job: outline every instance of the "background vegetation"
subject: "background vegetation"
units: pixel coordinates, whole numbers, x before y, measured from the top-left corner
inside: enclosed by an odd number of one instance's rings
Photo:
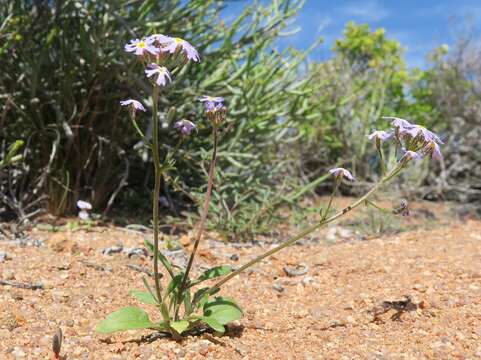
[[[236,18],[226,23],[220,15],[223,3],[211,0],[180,0],[45,1],[6,0],[0,6],[0,197],[0,220],[31,220],[44,211],[58,215],[73,214],[77,199],[90,201],[98,213],[109,215],[122,209],[149,210],[153,177],[151,160],[132,128],[126,112],[120,109],[119,100],[130,97],[141,99],[147,106],[151,103],[148,83],[140,77],[135,59],[122,51],[128,39],[158,32],[182,37],[197,46],[203,62],[186,67],[162,96],[160,107],[164,150],[174,146],[178,139],[171,122],[185,118],[196,122],[201,130],[177,154],[177,169],[170,174],[175,186],[164,186],[162,201],[165,222],[195,221],[197,204],[202,201],[210,148],[208,129],[196,99],[201,94],[220,95],[228,100],[229,120],[221,139],[217,185],[211,212],[211,225],[229,238],[244,239],[269,230],[279,219],[278,208],[315,191],[322,194],[325,170],[336,164],[351,168],[360,179],[360,187],[371,183],[376,156],[364,135],[373,129],[385,127],[381,115],[397,115],[427,125],[440,133],[446,142],[444,163],[432,173],[422,169],[404,179],[404,191],[424,198],[457,200],[479,206],[481,198],[481,152],[479,148],[481,126],[481,52],[478,44],[461,39],[454,49],[433,49],[427,70],[408,69],[404,61],[402,44],[387,37],[383,29],[371,29],[366,25],[347,23],[343,37],[336,41],[332,58],[320,63],[308,61],[308,53],[290,49],[279,52],[275,44],[279,37],[288,35],[288,25],[302,5],[300,0],[275,0],[266,5],[251,2]],[[149,115],[139,119],[149,134]]]

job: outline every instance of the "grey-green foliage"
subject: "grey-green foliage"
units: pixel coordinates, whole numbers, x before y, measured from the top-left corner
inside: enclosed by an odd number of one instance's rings
[[[220,16],[222,2],[200,0],[180,1],[132,0],[39,2],[13,0],[2,3],[0,10],[0,63],[3,73],[0,83],[0,102],[5,111],[3,124],[8,144],[20,138],[26,141],[25,161],[29,169],[24,173],[23,190],[37,188],[39,193],[48,194],[47,209],[60,214],[73,210],[77,198],[91,201],[97,211],[110,207],[115,198],[149,198],[140,196],[150,178],[151,163],[126,115],[117,102],[130,96],[150,105],[148,85],[134,56],[123,51],[123,45],[130,39],[154,33],[163,33],[184,38],[197,47],[202,57],[201,64],[191,64],[175,75],[174,84],[163,93],[160,102],[160,119],[164,125],[162,133],[163,150],[175,145],[178,136],[172,128],[172,122],[184,118],[195,120],[201,131],[178,152],[177,170],[169,174],[178,181],[175,189],[197,203],[204,183],[206,162],[211,145],[196,97],[203,94],[221,95],[228,100],[229,120],[221,140],[217,189],[222,195],[213,199],[219,223],[244,207],[248,214],[284,183],[290,190],[298,181],[284,181],[287,170],[292,169],[295,158],[287,150],[298,134],[296,125],[300,119],[309,119],[315,107],[307,101],[312,88],[307,77],[300,81],[299,70],[304,55],[291,51],[280,53],[275,50],[277,38],[301,5],[301,1],[277,0],[264,5],[254,2],[246,6],[236,19],[226,23]],[[139,115],[140,126],[149,132],[148,116]],[[139,205],[150,208],[150,201],[142,201]]]
[[[375,147],[371,146],[366,136],[374,129],[388,129],[388,121],[380,119],[384,115],[393,115],[400,116],[405,98],[403,92],[407,83],[407,76],[400,43],[387,37],[383,29],[371,30],[368,25],[359,25],[349,22],[345,28],[343,37],[337,40],[333,49],[334,56],[327,61],[311,64],[310,70],[319,84],[319,90],[314,93],[315,101],[323,103],[320,107],[322,114],[315,122],[307,123],[305,129],[312,145],[308,147],[311,155],[306,160],[313,166],[320,166],[339,161],[352,170],[356,175],[363,177],[371,173],[373,168],[379,166]],[[317,145],[321,142],[325,145],[321,148]]]
[[[458,201],[464,206],[463,212],[468,213],[472,211],[481,214],[481,152],[480,148],[481,126],[481,44],[469,38],[460,38],[450,51],[446,45],[432,51],[430,57],[430,67],[425,71],[413,90],[413,95],[419,103],[424,104],[436,110],[435,120],[443,130],[442,137],[445,142],[443,146],[444,161],[437,167],[436,172],[428,174],[425,186],[417,188],[418,193],[429,198],[437,199],[441,198]]]

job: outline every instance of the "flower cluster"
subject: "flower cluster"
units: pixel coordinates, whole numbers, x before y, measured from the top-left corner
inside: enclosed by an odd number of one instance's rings
[[[391,124],[394,128],[392,132],[388,133],[390,136],[385,135],[381,138],[378,131],[376,131],[369,135],[370,140],[374,138],[384,140],[394,137],[401,146],[404,153],[402,158],[406,160],[416,159],[420,159],[426,156],[431,156],[432,159],[440,161],[442,158],[440,147],[443,143],[439,137],[439,136],[422,126],[417,124],[413,124],[406,120],[395,117],[385,117],[383,118],[391,120]]]
[[[140,39],[134,39],[124,46],[125,51],[136,55],[142,60],[145,65],[145,74],[152,82],[153,86],[160,87],[164,87],[172,82],[172,77],[171,73],[165,64],[167,57],[181,55],[186,63],[188,61],[200,62],[200,58],[198,52],[190,43],[185,40],[160,34],[156,34]],[[220,97],[202,96],[199,100],[204,103],[207,113],[207,117],[216,125],[223,121],[226,115],[226,109],[223,103],[224,99]],[[181,132],[182,135],[190,135],[193,130],[197,130],[196,125],[190,121],[184,119],[176,122],[173,127]],[[136,110],[146,111],[145,107],[139,101],[132,99],[120,100],[120,104],[129,108],[132,117],[135,117]]]
[[[393,129],[386,131],[375,130],[367,136],[369,140],[374,140],[379,151],[382,143],[390,139],[395,138],[397,143],[401,144],[403,152],[400,161],[406,163],[411,160],[417,160],[429,155],[435,160],[441,160],[442,156],[439,145],[443,143],[439,136],[422,126],[416,124],[412,124],[408,121],[397,117],[383,117],[386,119],[390,119]],[[355,181],[354,176],[347,170],[343,168],[334,168],[328,171],[330,174],[334,175],[339,185],[343,178],[351,181]],[[214,102],[213,98],[203,100]]]
[[[185,62],[191,60],[198,63],[200,59],[198,52],[190,43],[185,40],[180,38],[167,36],[162,34],[156,34],[140,39],[132,39],[129,44],[125,45],[125,51],[133,53],[138,56],[142,57],[146,57],[149,55],[154,56],[158,61],[167,54],[178,54],[183,56]]]

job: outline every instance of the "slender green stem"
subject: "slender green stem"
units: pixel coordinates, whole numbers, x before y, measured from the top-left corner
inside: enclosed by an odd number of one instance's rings
[[[350,205],[328,218],[305,229],[290,239],[265,253],[248,262],[235,271],[229,274],[215,284],[212,288],[219,288],[231,279],[253,265],[293,244],[310,233],[322,227],[327,224],[332,222],[354,209],[364,202],[377,191],[396,174],[401,170],[404,165],[404,162],[399,162],[396,167],[391,170],[391,172],[384,177],[370,190],[366,194]]]
[[[384,158],[382,150],[380,140],[378,145],[377,143],[377,148],[379,156],[380,161],[381,171],[382,176],[385,176],[386,172],[386,166],[384,160]]]
[[[198,248],[205,226],[207,218],[215,174],[215,170],[217,154],[217,143],[218,141],[217,126],[214,125],[213,130],[213,150],[209,172],[208,177],[208,185],[206,195],[204,201],[200,222],[197,234],[194,243],[193,249],[191,254],[179,289],[179,293],[177,301],[176,318],[177,318],[184,290],[186,289],[188,278],[189,280],[189,274],[192,267],[196,252]]]
[[[146,144],[152,146],[138,125],[136,121],[136,116],[135,111],[136,110],[132,111],[130,117],[133,125],[135,129],[145,143]]]
[[[155,174],[155,181],[153,199],[152,198],[153,206],[153,225],[154,247],[154,272],[155,288],[158,302],[162,302],[160,280],[158,269],[159,236],[159,200],[162,170],[159,153],[159,143],[158,134],[159,130],[158,117],[158,101],[159,87],[154,85],[152,97],[153,103],[152,109],[153,129],[152,149]]]
[[[389,214],[393,214],[393,211],[391,210],[386,209],[379,206],[373,202],[369,200],[366,200],[366,205],[371,206],[384,213]]]
[[[338,188],[340,183],[340,181],[336,178],[334,187],[331,193],[329,200],[328,205],[326,209],[322,215],[321,213],[321,221],[324,221],[327,217],[331,208],[333,199]]]

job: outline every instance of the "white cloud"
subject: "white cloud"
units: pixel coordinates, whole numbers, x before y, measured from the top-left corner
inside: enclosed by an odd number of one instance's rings
[[[389,16],[389,11],[377,0],[360,0],[362,1],[357,1],[341,8],[341,11],[344,15],[365,21],[370,21],[374,22],[382,20]]]

